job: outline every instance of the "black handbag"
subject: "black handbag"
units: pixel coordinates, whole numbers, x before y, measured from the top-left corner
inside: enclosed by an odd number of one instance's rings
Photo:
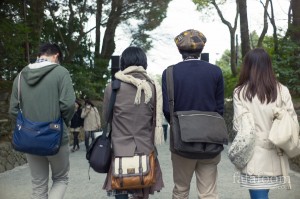
[[[21,107],[21,71],[18,78],[18,103],[19,109],[18,114],[16,120],[16,125],[13,134],[12,141],[12,145],[15,150],[26,153],[35,155],[44,156],[48,156],[55,155],[59,150],[61,145],[63,130],[63,119],[60,117],[54,121],[46,122],[39,122],[31,121],[24,117]]]
[[[224,118],[216,112],[207,112],[195,110],[185,111],[180,111],[174,112],[174,93],[173,70],[173,65],[168,67],[166,74],[167,86],[169,103],[170,117],[170,130],[171,128],[170,139],[171,151],[179,155],[187,158],[196,159],[203,159],[212,158],[216,156],[222,152],[224,148],[223,144],[228,145],[228,138],[227,127]]]
[[[90,145],[86,154],[86,158],[89,162],[90,167],[95,171],[99,173],[106,173],[109,171],[112,154],[111,141],[110,137],[103,135],[101,135],[96,138]]]
[[[107,122],[102,134],[102,135],[97,137],[91,144],[88,149],[86,154],[86,158],[89,162],[90,167],[92,167],[94,171],[95,171],[99,173],[107,173],[109,170],[112,158],[111,137],[111,125],[113,114],[113,109],[116,98],[116,95],[117,91],[120,87],[120,81],[116,79],[116,80],[113,81],[112,86],[112,93],[110,99],[110,101],[108,111],[109,114]]]

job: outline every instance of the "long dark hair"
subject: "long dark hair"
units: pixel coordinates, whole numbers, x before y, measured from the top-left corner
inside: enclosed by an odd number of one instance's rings
[[[276,100],[277,96],[277,92],[278,82],[274,73],[272,66],[272,62],[270,57],[264,49],[260,48],[255,48],[247,53],[244,58],[244,59],[238,83],[236,87],[240,99],[241,89],[243,88],[245,89],[242,94],[244,99],[248,99],[251,102],[256,94],[258,98],[263,104],[266,100],[267,104]]]

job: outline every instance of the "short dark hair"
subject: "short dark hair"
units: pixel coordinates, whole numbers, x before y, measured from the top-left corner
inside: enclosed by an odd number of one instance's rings
[[[53,43],[55,44],[47,43],[45,43],[40,46],[38,56],[40,56],[44,55],[49,56],[53,55],[58,54],[58,59],[60,63],[63,61],[63,56],[62,52],[60,48],[57,44]]]
[[[183,59],[185,59],[189,57],[197,58],[197,59],[199,58],[201,53],[203,49],[199,50],[189,51],[183,50],[179,50],[180,54],[181,54]]]
[[[127,48],[123,51],[123,52],[121,56],[120,65],[120,69],[123,70],[130,66],[142,66],[146,71],[147,67],[147,58],[145,53],[141,48],[132,46]]]
[[[94,104],[90,101],[92,100],[86,99],[85,101],[85,105],[90,104],[93,108],[94,106]]]

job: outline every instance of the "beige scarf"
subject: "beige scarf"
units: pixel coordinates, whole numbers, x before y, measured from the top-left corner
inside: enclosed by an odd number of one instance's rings
[[[120,71],[115,74],[115,78],[127,83],[134,85],[137,89],[134,104],[140,104],[141,102],[141,95],[142,91],[143,91],[145,95],[145,99],[144,103],[148,103],[152,97],[153,93],[150,85],[148,81],[147,82],[148,79],[152,83],[154,84],[156,92],[156,114],[155,131],[155,135],[154,144],[159,146],[162,142],[163,138],[163,133],[162,124],[163,120],[162,105],[162,93],[160,84],[155,80],[151,79],[147,74],[146,70],[141,66],[130,66],[124,70]],[[133,77],[133,76],[129,74],[134,72],[143,74],[147,79],[143,80]]]

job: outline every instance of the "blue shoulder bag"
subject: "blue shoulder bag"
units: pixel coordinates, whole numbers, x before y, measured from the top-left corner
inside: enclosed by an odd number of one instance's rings
[[[21,78],[21,72],[18,78],[18,103],[19,109],[16,121],[16,125],[13,133],[12,144],[14,149],[18,151],[30,154],[42,156],[48,156],[55,155],[59,151],[61,143],[63,131],[63,122],[62,117],[56,120],[48,122],[36,122],[26,119],[22,113],[21,104],[21,88],[20,84]]]

